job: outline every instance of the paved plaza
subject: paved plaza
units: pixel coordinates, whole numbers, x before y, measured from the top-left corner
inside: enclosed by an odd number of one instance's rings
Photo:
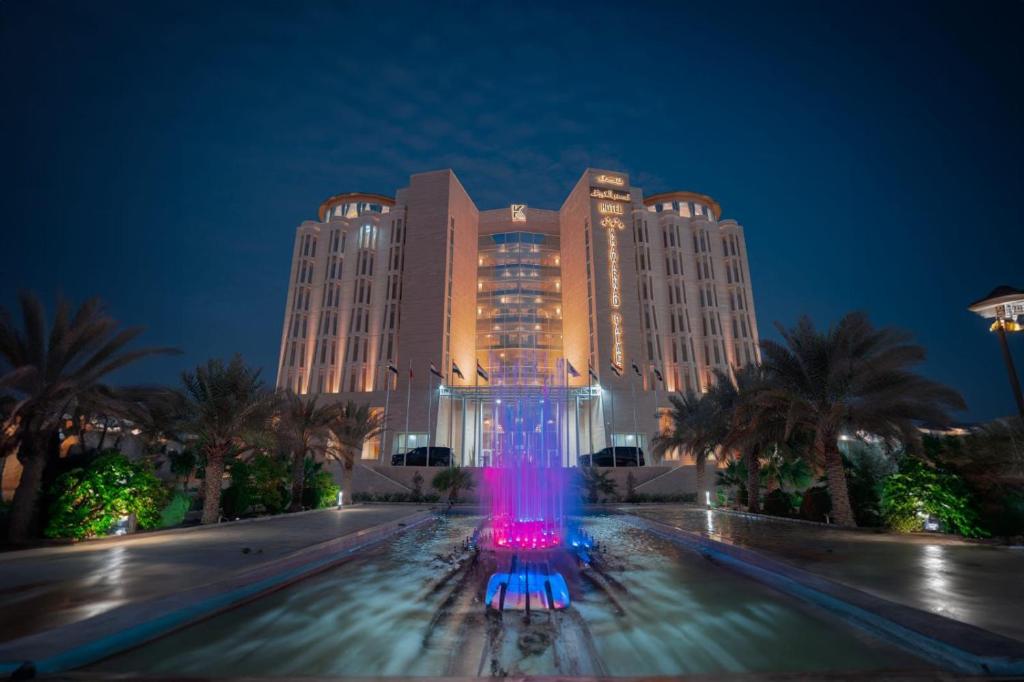
[[[965,622],[1024,642],[1024,621],[1020,614],[1020,605],[1024,603],[1024,549],[962,541],[948,536],[928,534],[901,535],[865,529],[846,529],[728,512],[710,511],[675,505],[622,506],[623,511],[705,535],[713,539],[743,546],[808,571],[892,601]]]
[[[317,544],[409,516],[425,508],[418,505],[367,505],[350,507],[343,510],[332,509],[174,531],[145,534],[116,539],[94,541],[65,546],[0,553],[0,643],[99,615],[119,606],[205,585]]]

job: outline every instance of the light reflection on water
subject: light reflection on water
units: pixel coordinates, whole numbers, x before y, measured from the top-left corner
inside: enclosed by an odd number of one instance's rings
[[[101,670],[205,675],[346,675],[351,676],[448,675],[452,656],[487,638],[484,618],[469,619],[460,631],[446,630],[423,645],[432,620],[447,592],[428,593],[427,588],[452,567],[436,555],[445,555],[480,522],[476,517],[454,517],[430,526],[412,529],[392,541],[330,571],[98,665]],[[605,593],[586,580],[573,585],[572,613],[555,614],[559,632],[568,639],[586,630],[600,662],[593,667],[613,675],[681,674],[694,672],[848,670],[906,667],[907,657],[822,614],[613,517],[587,517],[585,527],[600,542],[606,573],[623,586]],[[544,653],[523,656],[512,641],[503,643],[503,656],[522,659],[502,664],[509,673],[563,674],[573,648],[567,644],[560,657]],[[511,632],[521,616],[506,613],[505,627]],[[466,608],[483,613],[483,605],[475,602]],[[622,605],[624,613],[617,612],[613,599]]]

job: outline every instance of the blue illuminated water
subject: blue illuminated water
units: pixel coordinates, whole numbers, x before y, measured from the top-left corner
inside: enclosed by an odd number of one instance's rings
[[[466,552],[452,549],[480,524],[481,518],[455,516],[411,530],[327,572],[96,665],[97,670],[148,674],[257,676],[300,675],[348,676],[609,675],[674,675],[692,673],[801,671],[871,671],[922,667],[922,662],[816,609],[720,567],[611,516],[586,517],[581,523],[602,548],[594,554],[595,568],[565,573],[574,597],[568,610],[534,613],[528,625],[517,611],[500,616],[484,608],[483,593],[489,570],[484,564],[470,570]]]

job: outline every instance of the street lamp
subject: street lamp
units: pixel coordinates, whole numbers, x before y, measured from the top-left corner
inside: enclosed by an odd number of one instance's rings
[[[967,309],[986,319],[994,319],[989,330],[997,333],[1020,416],[1024,419],[1024,398],[1006,338],[1006,332],[1023,331],[1024,327],[1016,321],[1019,315],[1024,315],[1024,291],[1004,285],[996,288],[986,297],[971,304]]]

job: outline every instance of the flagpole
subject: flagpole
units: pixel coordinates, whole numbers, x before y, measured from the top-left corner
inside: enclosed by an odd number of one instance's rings
[[[564,392],[565,416],[564,424],[565,430],[565,455],[562,459],[562,466],[566,468],[569,464],[569,361],[566,356],[564,365],[565,375],[565,394]],[[561,409],[559,409],[558,413],[561,413]]]
[[[413,376],[412,365],[412,361],[410,358],[409,367],[409,371],[407,381],[407,400],[406,409],[405,432],[406,441],[403,450],[403,466],[407,464],[407,458],[409,435],[409,426],[411,398],[411,388]]]
[[[448,388],[448,398],[449,396],[448,405],[449,405],[447,418],[448,420],[448,446],[451,451],[450,462],[450,466],[455,466],[454,460],[453,435],[453,410],[452,393],[451,389],[452,385],[452,375],[449,369]]]
[[[385,368],[384,374],[386,382],[386,397],[384,411],[384,417],[382,431],[381,443],[382,455],[381,460],[383,461],[386,451],[389,414],[390,386],[391,382],[390,379],[391,373],[389,369]],[[390,457],[387,462],[390,464]],[[388,365],[390,368],[390,360]]]
[[[428,397],[427,430],[427,464],[429,467],[430,457],[430,453],[429,449],[433,443],[431,441],[433,432],[432,427],[431,419],[432,405],[433,383],[433,372],[428,370]]]
[[[634,362],[631,362],[633,371],[633,376],[631,376],[632,409],[634,425],[634,431],[635,443],[639,454],[640,442],[637,419],[636,402],[635,379],[638,372],[638,368]],[[640,465],[638,453],[637,467]]]
[[[588,426],[591,462],[589,466],[593,466],[594,447],[593,432],[594,409],[593,400],[593,370],[588,359],[588,380],[590,381],[591,391],[587,401],[588,409]]]
[[[611,391],[609,391],[610,411],[610,436],[613,459],[613,468],[617,466],[617,453],[614,438],[615,417],[614,414],[614,400]],[[616,375],[620,378],[621,378],[621,375]]]
[[[479,465],[478,446],[477,440],[478,436],[478,423],[481,417],[480,412],[480,404],[478,391],[479,371],[474,371],[474,390],[473,394],[474,400],[474,412],[473,423],[472,444],[471,449],[473,466]],[[476,359],[477,367],[479,367],[479,360]]]

